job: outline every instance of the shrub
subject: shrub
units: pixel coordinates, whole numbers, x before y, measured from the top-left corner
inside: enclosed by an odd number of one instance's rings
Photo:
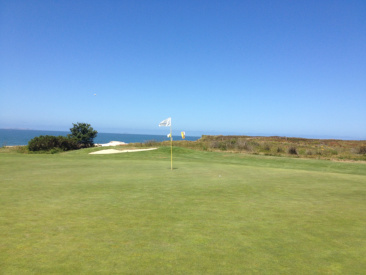
[[[239,150],[245,149],[245,150],[247,149],[247,145],[245,140],[241,139],[239,139],[236,144],[236,148]]]
[[[53,148],[57,145],[55,136],[50,136],[46,135],[46,136],[41,135],[41,136],[33,138],[33,139],[28,142],[28,147],[30,151],[34,151],[49,150]]]
[[[249,151],[247,152],[252,152],[256,149],[255,148],[260,146],[259,143],[258,143],[254,141],[248,141],[242,140],[236,144],[237,149],[242,150]]]
[[[288,151],[289,154],[296,155],[298,154],[297,151],[296,147],[293,146],[289,148]]]
[[[359,148],[359,152],[357,153],[362,154],[366,154],[366,146],[362,146]]]
[[[227,150],[228,148],[228,144],[225,142],[220,142],[219,147],[221,150]]]
[[[71,150],[73,149],[77,149],[78,147],[77,141],[75,139],[69,138],[62,136],[50,136],[48,135],[44,136],[40,136],[32,139],[28,142],[28,149],[31,151],[47,151],[52,150],[57,148],[63,151]]]
[[[59,148],[64,151],[72,150],[80,148],[79,147],[77,140],[73,138],[61,136],[58,136],[58,148]]]
[[[153,146],[158,146],[160,143],[158,141],[154,140],[147,140],[149,141],[145,141],[143,144],[146,146],[152,147]]]
[[[314,154],[313,153],[311,150],[307,150],[306,153],[306,155],[310,156]]]
[[[220,147],[220,142],[218,141],[214,141],[210,142],[210,145],[209,146],[214,149],[216,149]]]
[[[264,148],[263,146],[264,151],[270,151],[270,149],[271,149],[269,144],[264,144]]]

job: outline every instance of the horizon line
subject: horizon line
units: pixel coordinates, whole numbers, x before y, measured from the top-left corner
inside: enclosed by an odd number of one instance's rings
[[[230,133],[219,133],[216,131],[207,131],[212,133],[192,135],[185,135],[188,137],[201,137],[205,135],[208,136],[237,136],[260,137],[281,137],[292,138],[315,139],[339,140],[355,140],[359,141],[366,140],[366,138],[352,137],[348,137],[344,136],[344,137],[329,135],[313,135],[309,134],[303,135],[288,135],[272,134],[256,133],[258,134],[250,133],[246,134]],[[9,127],[1,128],[0,126],[0,130],[8,130],[31,131],[38,131],[61,132],[69,132],[66,130],[53,130],[41,129],[14,127]],[[165,134],[138,133],[124,132],[118,132],[98,131],[98,133],[105,134],[116,134],[139,135],[146,135],[165,136]],[[179,136],[179,134],[172,134],[175,136]],[[151,130],[145,130],[148,131],[153,131]],[[191,131],[194,132],[199,132],[197,131]],[[143,130],[138,130],[141,131]],[[188,132],[190,131],[185,131]]]

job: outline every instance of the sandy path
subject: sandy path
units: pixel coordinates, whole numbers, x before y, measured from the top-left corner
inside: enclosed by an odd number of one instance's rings
[[[109,154],[122,153],[135,152],[148,151],[152,150],[156,150],[158,148],[149,148],[147,149],[128,149],[124,150],[110,149],[102,150],[94,152],[88,153],[91,154]]]

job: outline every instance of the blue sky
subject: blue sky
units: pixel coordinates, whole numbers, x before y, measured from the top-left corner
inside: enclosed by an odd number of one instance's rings
[[[185,130],[188,135],[215,134],[272,135],[288,136],[366,139],[366,1],[308,0],[300,1],[223,1],[207,0],[165,1],[161,0],[113,1],[36,1],[0,0],[0,128],[21,128],[51,130],[67,130],[76,122],[87,122],[100,132],[163,134],[168,130],[158,127],[159,122],[172,116],[173,132]]]

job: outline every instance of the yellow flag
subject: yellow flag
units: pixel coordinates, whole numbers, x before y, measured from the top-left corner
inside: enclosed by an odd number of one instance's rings
[[[183,130],[181,133],[182,139],[185,139],[185,132]]]

